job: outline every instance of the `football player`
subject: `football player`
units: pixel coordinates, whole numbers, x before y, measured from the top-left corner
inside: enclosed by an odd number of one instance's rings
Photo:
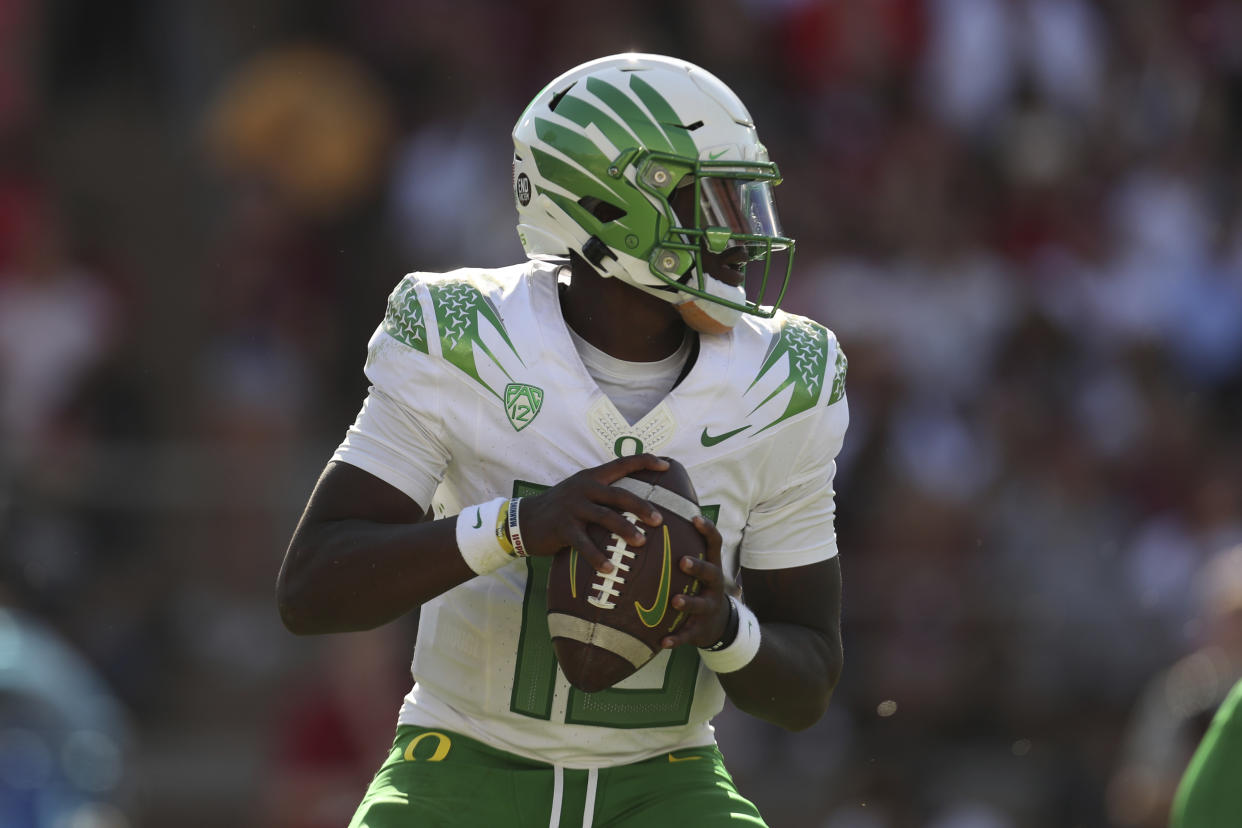
[[[1171,828],[1225,828],[1238,825],[1242,818],[1242,695],[1242,682],[1238,682],[1214,716],[1209,730],[1199,745],[1179,785],[1173,805],[1170,824]]]
[[[397,285],[370,344],[365,371],[372,385],[360,413],[315,486],[279,573],[278,602],[285,625],[299,635],[369,629],[421,608],[411,690],[400,709],[396,740],[355,815],[353,826],[763,825],[755,806],[737,792],[715,745],[711,721],[727,697],[740,709],[794,731],[822,717],[841,671],[840,578],[834,529],[834,461],[846,430],[845,358],[832,332],[814,322],[776,309],[791,273],[794,242],[781,233],[771,191],[780,179],[741,100],[719,79],[689,62],[654,55],[623,54],[580,65],[554,80],[525,109],[514,128],[513,191],[527,261],[507,268],[410,274]],[[661,654],[629,678],[596,694],[576,690],[559,673],[548,631],[545,600],[551,557],[572,546],[601,573],[614,566],[586,534],[593,523],[639,547],[662,519],[659,508],[613,483],[634,472],[667,468],[661,454],[685,464],[699,495],[707,556],[682,563],[703,588],[670,601],[688,620],[664,640]]]

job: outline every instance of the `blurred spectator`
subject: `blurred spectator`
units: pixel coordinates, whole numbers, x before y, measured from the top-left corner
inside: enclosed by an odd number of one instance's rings
[[[38,22],[39,4],[28,0],[1,0],[0,5],[0,146],[26,127],[34,116],[35,96],[32,81],[34,56],[30,47],[35,40],[33,32]]]
[[[392,133],[391,113],[383,92],[361,63],[326,47],[292,46],[266,53],[242,67],[229,79],[209,116],[207,127],[209,147],[216,161],[226,169],[257,177],[272,187],[290,209],[312,216],[333,216],[352,207],[378,187]]]
[[[15,249],[4,271],[0,271],[0,437],[12,462],[22,463],[56,432],[57,419],[91,369],[104,361],[113,342],[117,309],[114,296],[97,276],[70,258],[59,224],[52,210],[37,201],[27,204],[27,211],[11,215],[19,224]]]
[[[494,138],[508,133],[489,117],[478,118],[450,112],[447,120],[439,116],[414,131],[399,148],[393,170],[392,203],[393,233],[409,260],[421,270],[449,269],[462,266],[465,253],[479,266],[497,265],[523,255],[514,232],[511,199],[495,199],[493,181],[511,175],[509,161],[512,149]]]
[[[273,765],[264,801],[262,825],[272,828],[339,828],[347,823],[392,738],[394,709],[390,702],[408,689],[408,651],[414,638],[407,624],[398,623],[365,633],[331,636],[315,653],[311,660],[294,671],[281,690],[286,700],[275,717],[272,733],[274,748]]]
[[[1165,827],[1176,787],[1196,746],[1200,742],[1215,711],[1242,674],[1242,546],[1235,546],[1212,557],[1197,574],[1200,631],[1196,649],[1156,676],[1139,696],[1116,773],[1108,792],[1111,815],[1119,826]]]
[[[0,608],[0,823],[9,828],[60,828],[67,825],[94,828],[126,828],[133,824],[124,811],[134,783],[126,762],[132,749],[129,718],[88,663],[53,631],[28,615],[13,608]]]

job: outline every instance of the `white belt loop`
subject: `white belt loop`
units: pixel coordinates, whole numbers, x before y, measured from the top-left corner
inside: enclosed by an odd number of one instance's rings
[[[559,765],[553,765],[554,777],[554,787],[552,800],[552,804],[549,828],[559,828],[560,820],[560,814],[563,802],[564,774],[563,768]]]
[[[588,772],[585,805],[582,824],[582,828],[592,828],[594,807],[597,790],[598,775],[599,771],[595,768],[590,768]]]

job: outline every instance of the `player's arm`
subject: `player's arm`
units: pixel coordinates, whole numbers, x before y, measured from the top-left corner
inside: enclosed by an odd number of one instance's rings
[[[741,569],[741,581],[745,594],[744,612],[750,612],[759,625],[757,653],[742,668],[717,674],[731,701],[741,710],[791,730],[803,730],[822,718],[841,673],[844,658],[840,630],[841,584],[838,556],[812,564],[776,570]],[[732,641],[755,635],[755,631],[730,626],[736,614],[732,609],[720,563],[721,535],[710,522],[700,518],[695,522],[709,543],[706,560],[684,558],[683,569],[701,580],[702,587],[697,597],[675,596],[673,606],[687,611],[689,619],[677,635],[666,638],[665,647],[689,644],[705,649],[724,639]],[[739,620],[742,626],[753,622],[745,616]]]
[[[297,635],[370,629],[388,622],[475,575],[457,551],[454,520],[423,521],[424,509],[400,490],[368,472],[345,462],[330,462],[318,480],[290,542],[277,579],[277,603],[285,626]]]
[[[824,715],[843,668],[843,650],[840,630],[841,576],[838,556],[821,562],[796,568],[775,570],[742,570],[741,578],[746,605],[761,624],[760,648],[753,661],[738,671],[718,675],[730,699],[741,710],[795,731],[815,724]]]
[[[277,603],[285,626],[297,635],[368,630],[395,619],[478,574],[459,549],[461,519],[469,526],[472,508],[464,509],[461,516],[425,521],[424,509],[405,493],[368,472],[344,462],[330,462],[319,479],[290,542],[277,581]],[[572,544],[599,571],[611,568],[606,555],[587,536],[586,527],[593,522],[626,537],[631,546],[646,542],[641,530],[624,519],[619,512],[631,511],[650,525],[658,525],[662,517],[650,503],[610,484],[640,469],[664,470],[668,463],[650,454],[619,459],[573,475],[542,494],[522,499],[519,526],[529,555],[550,555]],[[494,525],[480,528],[485,532],[494,532]]]

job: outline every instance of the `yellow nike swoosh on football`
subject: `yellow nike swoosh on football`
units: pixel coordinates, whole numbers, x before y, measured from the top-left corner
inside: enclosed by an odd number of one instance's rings
[[[569,579],[570,583],[571,597],[577,599],[576,582],[576,572],[578,557],[578,553],[576,548],[571,547],[570,551],[569,572]]]
[[[669,532],[667,525],[663,525],[663,559],[661,575],[655,599],[650,607],[643,607],[639,601],[635,601],[634,605],[641,622],[648,628],[652,628],[658,625],[663,618],[667,608],[671,579],[671,556]]]
[[[671,752],[668,756],[668,760],[670,763],[677,762],[691,761],[703,758],[699,756],[692,756],[676,757]]]

